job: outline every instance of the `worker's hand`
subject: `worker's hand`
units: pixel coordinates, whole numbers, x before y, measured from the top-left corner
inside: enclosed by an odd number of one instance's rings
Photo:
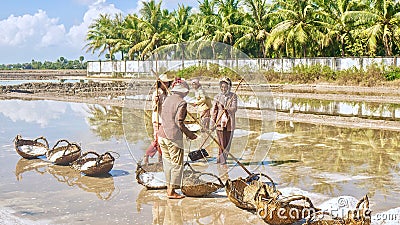
[[[197,139],[197,135],[195,134],[191,135],[189,138],[190,140],[194,140]]]

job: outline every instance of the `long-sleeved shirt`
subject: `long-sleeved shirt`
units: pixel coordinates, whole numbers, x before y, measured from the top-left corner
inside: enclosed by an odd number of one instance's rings
[[[163,104],[163,109],[161,114],[162,124],[157,134],[161,137],[166,138],[178,145],[178,147],[183,148],[183,133],[192,140],[196,135],[186,127],[184,123],[187,113],[187,103],[182,97],[177,94],[173,94],[166,98]]]
[[[223,128],[221,124],[222,113],[226,113],[228,120],[226,125],[227,131],[234,131],[235,127],[235,114],[237,110],[237,100],[238,102],[237,95],[234,93],[230,92],[226,94],[219,93],[214,97],[213,106],[211,112],[211,116],[213,122],[217,124],[216,129],[219,130],[223,130]]]

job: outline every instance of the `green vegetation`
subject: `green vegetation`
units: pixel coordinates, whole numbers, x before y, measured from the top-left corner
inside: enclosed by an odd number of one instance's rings
[[[124,17],[120,14],[115,15],[103,14],[90,25],[87,37],[86,51],[100,54],[108,55],[107,59],[136,60],[143,60],[152,54],[155,49],[172,44],[182,43],[188,41],[206,41],[221,42],[235,47],[251,57],[259,58],[304,57],[382,56],[389,56],[400,55],[400,2],[395,0],[340,0],[336,1],[316,0],[272,0],[271,4],[267,4],[267,0],[199,0],[199,11],[193,11],[190,7],[182,5],[172,12],[166,9],[161,8],[161,1],[150,0],[143,2],[143,6],[140,10],[140,15],[130,14]],[[313,76],[311,70],[309,75]]]
[[[270,83],[289,83],[293,84],[320,83],[332,83],[342,85],[349,85],[372,86],[381,85],[394,80],[400,79],[400,69],[397,67],[384,68],[377,65],[370,66],[364,70],[354,68],[342,71],[334,71],[329,67],[318,64],[311,66],[296,66],[291,72],[261,71],[260,72],[266,79]],[[190,79],[201,76],[203,80],[205,77],[213,78],[217,78],[226,76],[231,78],[234,81],[239,81],[241,78],[236,72],[228,68],[223,68],[216,65],[210,65],[208,69],[206,66],[192,66],[176,71],[169,71],[172,75],[186,79]],[[251,77],[251,74],[245,75]]]
[[[84,56],[80,56],[79,59],[75,60],[69,60],[63,57],[61,57],[54,62],[47,61],[43,62],[32,60],[32,61],[28,63],[6,64],[0,64],[0,70],[19,70],[24,69],[28,70],[37,69],[86,69],[87,65],[87,62],[84,62]]]

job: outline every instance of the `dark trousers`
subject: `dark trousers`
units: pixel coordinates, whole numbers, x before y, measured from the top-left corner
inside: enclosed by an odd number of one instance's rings
[[[228,155],[228,153],[230,150],[230,148],[232,137],[233,132],[231,131],[227,131],[227,129],[225,127],[224,130],[217,130],[217,135],[219,143],[220,144],[219,151],[217,159],[217,163],[226,164],[226,160]],[[224,148],[221,148],[222,147]]]

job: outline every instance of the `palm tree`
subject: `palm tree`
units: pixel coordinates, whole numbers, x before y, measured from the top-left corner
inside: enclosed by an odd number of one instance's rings
[[[109,15],[107,14],[100,14],[100,17],[93,22],[89,27],[89,30],[86,39],[88,42],[85,46],[86,49],[87,47],[87,52],[91,50],[93,54],[96,51],[100,51],[99,56],[105,52],[107,50],[108,50],[110,54],[110,47],[107,43],[108,38],[112,32],[112,23]]]
[[[393,42],[399,38],[400,20],[400,3],[395,0],[375,0],[369,3],[369,10],[357,11],[348,12],[349,18],[355,25],[359,25],[363,27],[361,34],[367,37],[368,47],[371,51],[376,52],[380,42],[384,47],[385,56],[389,56],[393,55]]]
[[[171,22],[171,27],[170,40],[172,43],[176,43],[178,48],[176,49],[181,51],[182,64],[182,68],[184,68],[185,50],[186,46],[181,43],[188,41],[191,35],[190,26],[192,20],[190,12],[191,12],[192,7],[182,5],[178,5],[178,9],[173,12],[172,15]]]
[[[128,57],[130,60],[134,59],[135,54],[137,57],[140,53],[140,51],[133,51],[132,48],[134,46],[140,42],[142,41],[142,33],[140,30],[139,25],[141,21],[137,15],[133,14],[132,15],[128,15],[125,19],[123,32],[126,39],[126,44],[127,44],[126,48],[129,50],[128,53]]]
[[[197,55],[200,55],[201,50],[209,46],[203,46],[210,43],[212,51],[212,58],[216,58],[215,49],[215,44],[216,43],[212,42],[215,35],[216,29],[219,21],[219,17],[216,13],[215,15],[216,5],[214,0],[204,0],[203,2],[199,2],[199,7],[200,13],[193,15],[193,19],[194,23],[191,27],[192,34],[190,40],[194,41],[198,47]]]
[[[242,26],[241,25],[243,18],[243,14],[239,10],[239,0],[216,0],[216,3],[218,11],[219,18],[216,22],[215,27],[216,25],[216,30],[213,37],[212,42],[222,42],[234,46],[237,37],[246,30],[246,27]],[[231,52],[231,59],[233,56],[233,52]]]
[[[312,49],[316,45],[313,40],[319,40],[323,33],[318,29],[323,25],[317,16],[318,12],[315,5],[309,0],[291,0],[287,1],[283,0],[277,0],[275,7],[279,9],[270,16],[276,16],[282,20],[282,21],[275,25],[271,31],[270,36],[267,42],[267,47],[272,45],[275,50],[283,46],[286,50],[286,55],[296,57],[300,55],[296,51],[297,49],[302,50],[303,57],[307,57],[307,49]],[[290,50],[292,51],[290,55]]]
[[[140,42],[136,44],[129,50],[129,54],[140,51],[142,59],[149,54],[158,47],[165,44],[169,44],[170,42],[168,38],[170,34],[168,21],[170,17],[168,10],[161,10],[161,0],[158,4],[153,0],[147,2],[143,2],[143,7],[140,11],[142,17],[139,19],[138,24],[139,30],[141,33],[142,38]]]
[[[317,2],[323,10],[324,19],[327,30],[326,34],[322,40],[324,46],[331,46],[331,49],[337,49],[339,46],[341,53],[342,57],[345,56],[346,43],[346,39],[349,39],[354,27],[349,24],[348,21],[350,19],[354,20],[355,19],[350,17],[355,15],[349,15],[350,11],[362,10],[364,7],[364,5],[357,1],[349,0],[341,0],[333,1],[325,0],[321,0]],[[336,55],[333,51],[332,55],[335,56]]]
[[[269,11],[269,7],[266,0],[244,0],[244,5],[248,7],[250,11],[249,17],[242,23],[247,29],[246,34],[240,37],[236,42],[234,46],[243,49],[247,46],[251,48],[259,49],[261,51],[258,54],[259,57],[266,57],[266,49],[265,45],[267,38],[269,34],[268,29],[270,29],[270,24],[271,18],[269,18],[270,13]],[[256,45],[251,45],[254,43],[259,43]]]

